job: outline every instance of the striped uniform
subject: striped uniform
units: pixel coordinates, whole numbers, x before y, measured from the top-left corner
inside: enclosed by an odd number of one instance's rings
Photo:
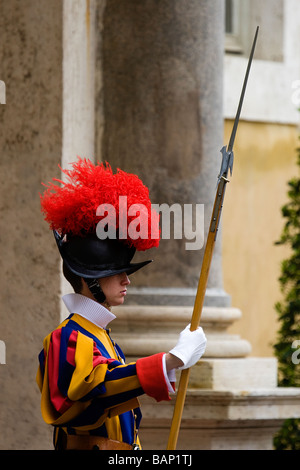
[[[139,359],[134,363],[125,364],[125,358],[121,350],[116,343],[112,341],[109,330],[102,328],[80,315],[72,313],[62,324],[44,339],[43,348],[39,356],[39,366],[37,376],[37,382],[41,392],[41,405],[42,415],[45,422],[63,430],[69,434],[90,434],[106,437],[130,444],[139,443],[137,434],[141,418],[141,413],[137,397],[145,393],[159,401],[164,400],[170,400],[168,384],[163,369],[162,353]],[[69,294],[75,296],[79,294]]]

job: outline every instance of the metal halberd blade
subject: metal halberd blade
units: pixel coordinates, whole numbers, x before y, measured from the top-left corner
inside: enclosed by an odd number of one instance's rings
[[[218,184],[221,178],[225,178],[227,180],[228,171],[230,168],[230,175],[232,175],[234,155],[233,152],[233,147],[237,129],[246,88],[249,74],[253,57],[257,38],[258,34],[259,27],[257,26],[249,58],[246,72],[245,76],[242,90],[236,115],[233,127],[228,146],[228,150],[224,145],[221,150],[222,155],[222,159],[220,172],[218,178]]]

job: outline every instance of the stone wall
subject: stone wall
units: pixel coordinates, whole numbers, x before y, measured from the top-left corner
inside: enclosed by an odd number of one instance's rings
[[[40,410],[40,395],[35,380],[38,363],[38,354],[42,347],[42,339],[59,322],[59,261],[52,234],[43,221],[39,205],[39,192],[43,189],[40,183],[60,174],[58,166],[61,158],[62,88],[62,6],[61,0],[43,0],[11,1],[0,0],[0,79],[6,83],[6,105],[0,105],[0,147],[1,151],[0,166],[1,181],[0,190],[0,240],[1,244],[0,323],[0,338],[6,345],[6,364],[0,364],[0,449],[42,449],[51,446],[50,430],[42,421]]]

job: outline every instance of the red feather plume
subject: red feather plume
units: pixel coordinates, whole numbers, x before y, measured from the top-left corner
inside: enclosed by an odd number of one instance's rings
[[[139,250],[146,250],[153,247],[157,247],[159,243],[159,228],[159,215],[152,209],[148,189],[136,175],[119,170],[114,174],[109,164],[99,163],[95,166],[90,160],[78,158],[78,162],[73,162],[71,170],[61,169],[66,176],[66,181],[56,179],[44,186],[47,188],[41,196],[41,209],[52,230],[56,230],[61,234],[83,235],[89,233],[95,233],[97,224],[104,216],[96,216],[96,210],[100,204],[110,204],[114,206],[116,215],[116,230],[119,230],[119,196],[127,196],[127,208],[135,204],[141,205],[142,210],[147,211],[148,223],[148,238],[139,237],[132,239],[129,234],[125,242]],[[127,216],[127,228],[139,213],[134,216]],[[151,223],[157,233],[151,238]]]

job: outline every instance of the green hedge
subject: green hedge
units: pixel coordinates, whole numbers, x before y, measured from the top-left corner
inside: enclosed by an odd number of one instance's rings
[[[291,251],[290,257],[282,262],[279,280],[280,286],[283,293],[283,300],[275,305],[280,325],[277,335],[276,343],[274,345],[274,351],[278,361],[278,385],[284,387],[300,387],[300,177],[295,177],[288,182],[288,202],[282,208],[282,214],[285,220],[285,224],[280,239],[276,244],[289,246]],[[274,438],[274,448],[277,450],[300,450],[300,419],[290,419],[285,421],[283,426]],[[297,164],[300,170],[300,148],[297,148]]]

